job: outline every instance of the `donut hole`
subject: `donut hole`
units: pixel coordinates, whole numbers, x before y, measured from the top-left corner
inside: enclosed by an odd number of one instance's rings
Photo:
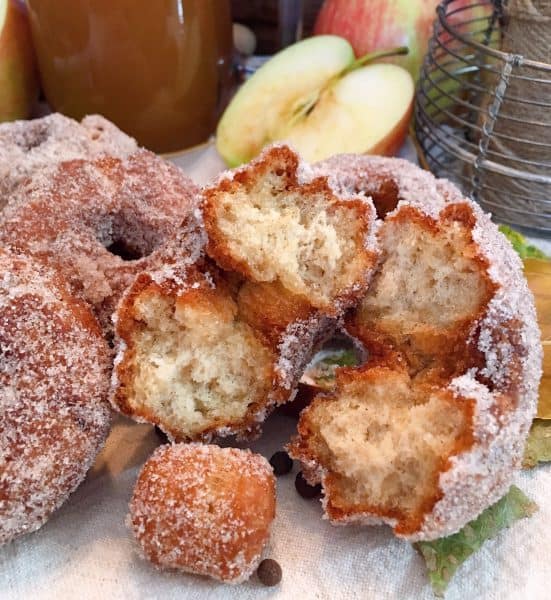
[[[315,184],[301,185],[291,179],[287,169],[276,164],[272,168],[266,167],[255,175],[254,182],[227,190],[223,188],[212,191],[209,200],[214,209],[217,231],[213,237],[223,238],[218,251],[224,257],[230,255],[232,264],[239,263],[254,280],[260,282],[280,282],[290,293],[305,297],[316,307],[326,308],[334,304],[336,298],[365,281],[365,271],[372,263],[365,249],[365,239],[369,216],[361,203],[338,202],[328,190]]]
[[[130,245],[127,240],[119,238],[114,240],[110,245],[106,247],[109,253],[119,257],[124,261],[132,261],[141,259],[151,253],[151,252],[144,253],[139,249]]]
[[[366,196],[370,196],[374,204],[378,219],[384,219],[388,213],[395,209],[399,201],[399,190],[397,184],[391,179],[384,179],[377,185],[368,189],[360,188],[356,188],[356,193],[363,192]],[[376,180],[372,183],[375,184]]]
[[[133,531],[145,554],[154,564],[164,568],[209,576],[221,581],[238,583],[248,579],[260,561],[263,549],[269,538],[271,525],[275,516],[275,480],[272,469],[266,459],[247,450],[199,444],[167,444],[157,449],[144,466],[138,478],[130,504],[130,520]]]
[[[451,393],[411,381],[406,373],[383,367],[357,369],[338,376],[337,392],[328,397],[319,397],[303,414],[299,428],[301,435],[306,429],[310,435],[304,437],[307,455],[312,455],[329,472],[324,487],[329,488],[330,498],[327,514],[337,521],[341,515],[370,512],[397,521],[396,532],[405,533],[416,531],[428,506],[432,506],[438,498],[438,482],[440,473],[449,466],[449,457],[472,444],[470,431],[471,415],[471,403],[467,400],[454,398]]]
[[[133,380],[126,385],[126,392],[131,394],[129,401],[137,412],[141,411],[168,432],[177,430],[179,439],[192,439],[221,424],[227,425],[242,420],[253,404],[263,401],[271,389],[273,355],[257,338],[250,327],[237,319],[237,307],[232,299],[215,290],[192,290],[176,298],[149,289],[136,298],[133,309],[139,325],[132,334],[130,346],[135,348]]]

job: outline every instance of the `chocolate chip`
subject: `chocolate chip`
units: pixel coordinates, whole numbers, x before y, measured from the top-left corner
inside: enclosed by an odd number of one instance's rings
[[[296,477],[295,481],[295,485],[296,489],[300,496],[307,499],[312,499],[321,496],[321,485],[312,486],[307,483],[302,474],[302,472],[299,472]]]
[[[257,575],[260,581],[266,586],[270,587],[279,584],[282,578],[282,570],[278,562],[272,559],[263,559],[261,562],[257,570]]]
[[[271,465],[276,476],[284,475],[288,473],[292,470],[293,465],[293,461],[286,452],[282,451],[278,451],[271,457],[269,461]]]

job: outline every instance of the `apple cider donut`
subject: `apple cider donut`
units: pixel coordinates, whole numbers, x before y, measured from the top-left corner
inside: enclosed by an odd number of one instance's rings
[[[158,448],[144,465],[138,478],[130,505],[130,526],[146,558],[159,567],[208,576],[227,583],[237,584],[249,578],[259,564],[262,551],[269,537],[271,525],[275,515],[275,480],[271,466],[264,457],[245,450],[192,443],[186,444],[164,445]]]
[[[397,535],[412,540],[432,539],[452,534],[505,494],[522,459],[524,444],[536,409],[542,352],[533,299],[523,275],[522,262],[488,215],[449,184],[398,160],[367,157],[342,157],[325,161],[341,181],[361,192],[396,184],[396,206],[391,206],[377,232],[382,257],[367,294],[346,319],[347,330],[364,344],[370,358],[366,366],[338,371],[336,392],[318,396],[300,417],[298,438],[292,443],[291,454],[303,462],[311,482],[324,484],[326,515],[334,522],[390,523]],[[371,173],[390,180],[372,183]]]
[[[106,157],[93,161],[75,160],[62,163],[51,169],[37,172],[33,178],[20,186],[4,210],[4,218],[0,225],[0,242],[16,251],[34,256],[60,270],[74,291],[91,304],[105,330],[111,330],[111,315],[122,292],[140,271],[179,261],[194,262],[202,251],[204,239],[196,206],[197,187],[179,169],[145,150],[140,150],[125,159]]]
[[[57,113],[37,119],[16,121],[0,124],[0,212],[19,184],[39,170],[50,167],[60,162],[75,159],[90,159],[104,155],[124,157],[136,151],[138,147],[134,139],[125,134],[109,121],[98,115],[91,115],[84,117],[81,123]]]
[[[230,282],[212,265],[203,273],[194,267],[186,269],[169,267],[157,272],[140,274],[124,295],[114,316],[116,353],[111,400],[114,407],[134,419],[155,424],[177,441],[202,440],[225,436],[252,437],[259,432],[260,425],[273,409],[293,397],[299,379],[314,350],[332,331],[333,321],[298,300],[293,304],[287,295],[285,304],[280,304],[277,292],[265,284]]]
[[[374,233],[374,208],[367,198],[349,193],[338,195],[328,183],[327,177],[316,177],[308,166],[299,159],[298,155],[285,145],[274,145],[265,150],[256,160],[241,168],[224,173],[217,182],[203,191],[203,211],[208,238],[207,253],[224,269],[238,272],[248,280],[260,283],[275,283],[294,296],[302,296],[314,307],[334,316],[355,303],[365,292],[377,258]]]
[[[86,304],[70,295],[60,276],[28,258],[0,252],[0,544],[9,542],[16,537],[37,530],[81,483],[103,444],[109,430],[110,418],[107,396],[109,385],[110,353],[97,322]]]

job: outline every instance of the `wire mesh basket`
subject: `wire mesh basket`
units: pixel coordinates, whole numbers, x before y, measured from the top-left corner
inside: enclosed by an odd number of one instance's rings
[[[420,162],[438,176],[452,180],[494,216],[494,220],[551,236],[551,63],[551,46],[541,32],[531,27],[517,30],[514,35],[521,38],[523,54],[508,52],[507,48],[515,47],[508,36],[513,35],[507,12],[507,3],[496,1],[444,0],[438,8],[433,34],[417,88],[414,127]],[[551,21],[542,21],[546,34],[551,32]],[[546,61],[532,60],[543,53]]]

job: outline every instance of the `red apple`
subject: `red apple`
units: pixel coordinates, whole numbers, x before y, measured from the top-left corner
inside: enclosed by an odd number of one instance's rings
[[[38,80],[34,54],[26,11],[24,3],[18,0],[0,0],[0,122],[5,121],[28,118],[38,95]]]
[[[360,56],[378,49],[399,46],[407,46],[410,52],[407,56],[392,57],[386,60],[407,68],[414,79],[418,78],[423,59],[428,47],[428,42],[432,34],[433,25],[439,0],[325,0],[317,19],[314,30],[314,34],[333,34],[346,38],[351,44],[356,55]],[[492,6],[490,2],[473,5],[472,0],[456,0],[449,6],[449,12],[460,11],[450,17],[452,23],[472,21],[462,29],[480,28],[480,19],[492,13]]]

